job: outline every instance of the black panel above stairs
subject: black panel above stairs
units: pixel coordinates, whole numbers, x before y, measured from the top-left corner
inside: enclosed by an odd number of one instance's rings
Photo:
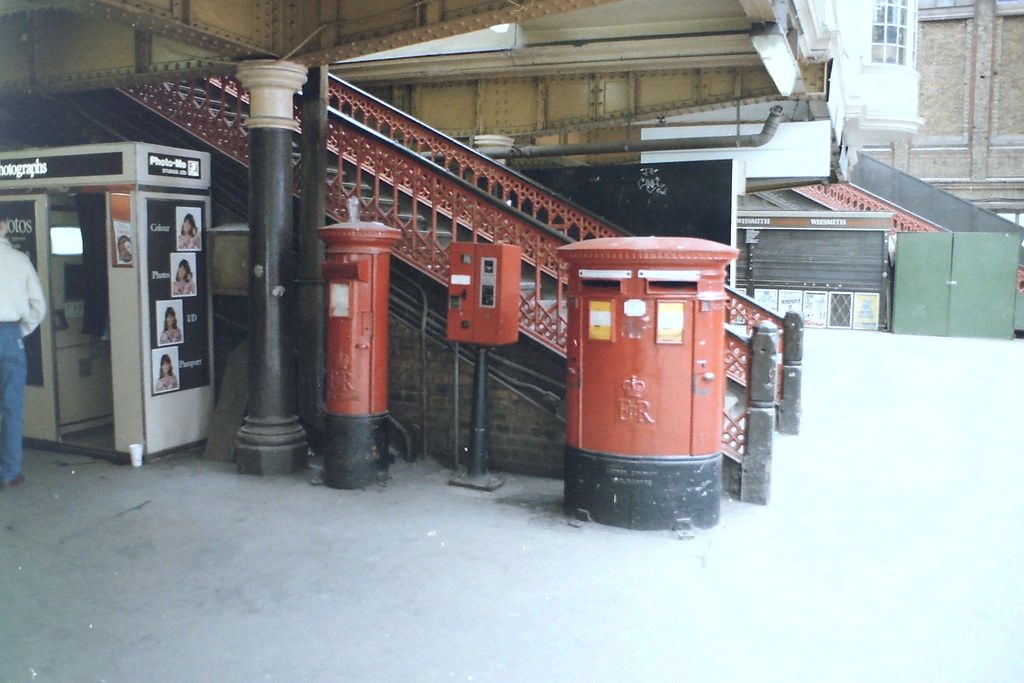
[[[548,188],[636,235],[700,237],[729,245],[731,235],[732,177],[732,162],[728,160],[711,161],[567,167],[523,170],[522,172]]]

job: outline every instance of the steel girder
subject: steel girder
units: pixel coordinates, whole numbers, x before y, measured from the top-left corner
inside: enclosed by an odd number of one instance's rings
[[[371,2],[348,0],[58,0],[31,2],[23,0],[0,4],[0,60],[5,66],[0,75],[0,91],[56,91],[118,86],[147,80],[184,78],[197,73],[219,74],[232,70],[234,61],[253,56],[285,58],[313,66],[480,29],[497,23],[521,21],[604,4],[614,0],[532,0],[523,3],[504,0],[378,0]]]

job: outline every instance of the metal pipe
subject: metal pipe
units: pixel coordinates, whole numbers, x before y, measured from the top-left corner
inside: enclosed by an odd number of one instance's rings
[[[713,149],[734,147],[741,148],[754,148],[763,146],[773,138],[781,122],[783,109],[781,105],[776,104],[771,107],[770,113],[764,123],[762,130],[756,134],[729,136],[715,136],[617,142],[577,143],[573,144],[514,146],[506,153],[496,153],[491,156],[506,158],[528,158],[617,153],[660,151],[695,149]]]
[[[489,420],[488,407],[488,354],[489,348],[485,346],[478,346],[476,350],[476,361],[473,386],[473,401],[471,415],[472,426],[468,472],[469,478],[476,478],[485,477],[488,473],[488,424]]]
[[[460,430],[461,427],[460,420],[460,350],[459,343],[455,341],[453,352],[453,402],[452,425],[452,455],[453,469],[458,472],[460,464],[460,449],[461,445]]]

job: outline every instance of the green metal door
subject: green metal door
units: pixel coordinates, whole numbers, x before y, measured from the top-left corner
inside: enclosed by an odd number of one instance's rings
[[[902,233],[898,234],[894,288],[893,332],[897,333],[948,336],[1013,338],[1018,245],[1018,235],[1002,233]]]
[[[954,237],[950,280],[954,283],[950,287],[949,336],[1005,338],[1013,338],[1016,275],[1019,238],[1012,234],[982,233],[957,233]]]
[[[953,241],[953,233],[917,233],[907,232],[898,234],[895,264],[893,311],[893,332],[899,334],[913,334],[943,336],[947,335],[950,295],[949,279]]]
[[[1021,282],[1018,274],[1018,283],[1016,299],[1015,320],[1014,327],[1015,331],[1019,331],[1024,332],[1024,286]]]

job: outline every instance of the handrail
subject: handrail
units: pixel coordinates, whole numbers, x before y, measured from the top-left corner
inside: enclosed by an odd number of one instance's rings
[[[332,76],[329,81],[329,104],[354,119],[399,142],[417,154],[430,159],[451,173],[495,196],[504,202],[576,241],[596,237],[618,237],[630,232],[614,225],[503,165],[350,84]]]
[[[751,334],[758,324],[763,321],[771,322],[781,329],[783,325],[783,317],[777,313],[763,307],[752,298],[732,287],[727,287],[728,300],[726,304],[727,312],[727,320],[728,324],[744,325],[747,335]]]

